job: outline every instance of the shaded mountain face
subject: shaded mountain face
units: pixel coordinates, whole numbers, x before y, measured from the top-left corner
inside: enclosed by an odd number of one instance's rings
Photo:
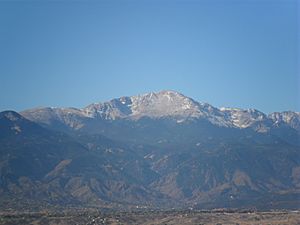
[[[26,148],[22,143],[30,143],[31,154],[27,157],[46,160],[38,165],[49,165],[38,176],[31,178],[30,172],[16,176],[17,180],[21,177],[28,177],[43,186],[45,192],[53,194],[42,194],[43,198],[53,202],[61,200],[60,204],[73,202],[84,205],[103,205],[120,203],[124,205],[137,204],[162,207],[179,206],[190,206],[202,208],[229,207],[292,208],[297,207],[300,188],[300,165],[299,122],[300,114],[296,112],[273,113],[268,115],[253,109],[217,108],[205,103],[200,103],[175,91],[161,91],[161,92],[114,99],[108,102],[92,104],[82,109],[68,108],[42,108],[26,110],[20,114],[9,112],[40,131],[36,132],[26,128],[6,112],[2,113],[0,123],[2,151],[11,151],[10,147],[16,145],[14,154],[24,154]],[[15,142],[16,136],[21,134],[26,136],[35,135],[34,139]],[[4,193],[11,193],[7,184],[2,184]],[[1,167],[9,171],[11,166],[6,163]],[[36,154],[43,148],[47,154]],[[52,155],[56,156],[44,159],[43,155]],[[51,150],[55,145],[55,155]],[[18,161],[22,164],[23,157]],[[15,180],[15,185],[21,185]],[[25,191],[20,187],[20,193]]]
[[[37,124],[26,119],[16,112],[6,111],[0,113],[0,184],[1,202],[0,207],[32,207],[42,205],[46,203],[63,205],[70,204],[84,204],[105,206],[109,202],[119,201],[123,198],[123,203],[143,202],[155,199],[159,199],[161,195],[151,190],[147,186],[159,175],[150,169],[149,164],[125,146],[101,136],[90,136],[78,135],[72,137],[61,132],[56,132],[44,128]]]

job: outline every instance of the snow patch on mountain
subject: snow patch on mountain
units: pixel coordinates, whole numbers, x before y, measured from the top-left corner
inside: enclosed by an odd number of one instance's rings
[[[220,110],[225,113],[226,117],[230,120],[235,127],[241,128],[245,128],[250,127],[257,123],[266,121],[267,120],[267,116],[263,113],[257,110],[253,109],[248,109],[230,108],[224,108],[224,107],[220,109]]]
[[[279,126],[283,124],[287,124],[291,127],[295,129],[300,132],[300,112],[284,111],[286,112],[280,112],[282,113],[277,112],[271,113],[268,117],[273,121],[275,126]]]

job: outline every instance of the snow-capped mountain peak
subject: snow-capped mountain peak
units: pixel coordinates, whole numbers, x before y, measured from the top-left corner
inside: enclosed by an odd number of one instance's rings
[[[156,118],[171,116],[188,118],[189,117],[197,117],[202,114],[200,109],[198,103],[191,99],[175,91],[165,90],[167,91],[161,91],[156,93],[152,92],[145,94],[128,97],[122,97],[106,102],[102,103],[98,103],[90,105],[83,109],[87,114],[95,117],[99,117],[107,119],[127,118],[136,119],[147,116],[147,117]]]
[[[131,97],[132,105],[131,110],[132,108],[132,115],[130,116],[137,117],[147,116],[150,117],[164,117],[168,116],[183,117],[185,118],[190,117],[198,117],[201,113],[198,106],[196,102],[189,98],[177,92],[173,91],[162,91],[157,93],[151,93],[143,95],[133,96]]]
[[[178,92],[170,90],[165,90],[158,92],[154,92],[128,97],[122,97],[103,103],[97,103],[90,105],[82,110],[88,115],[97,118],[102,118],[110,120],[121,119],[128,119],[135,120],[143,117],[156,118],[173,118],[180,123],[192,119],[205,119],[216,125],[229,127],[233,126],[231,122],[226,120],[223,112],[207,103],[200,103]]]
[[[263,113],[255,109],[250,109],[230,108],[222,107],[220,109],[232,123],[235,127],[242,128],[257,126],[257,131],[264,132],[268,131],[268,128],[264,125],[267,120],[267,116]]]
[[[299,131],[300,131],[300,112],[284,111],[286,112],[280,112],[282,113],[276,112],[272,113],[268,116],[272,121],[273,119],[274,124],[277,126],[281,124],[288,124],[293,128]]]
[[[84,126],[86,120],[91,120],[95,119],[112,121],[125,119],[134,121],[144,117],[155,119],[166,118],[172,119],[178,123],[191,120],[205,120],[215,125],[223,127],[228,127],[244,129],[245,128],[251,128],[259,132],[268,132],[272,127],[280,125],[286,125],[300,131],[300,113],[294,112],[273,113],[268,116],[265,114],[255,109],[250,109],[228,108],[223,107],[219,109],[207,103],[200,103],[178,92],[170,90],[164,90],[159,92],[152,92],[129,97],[124,96],[102,103],[94,103],[82,109],[68,108],[44,108],[32,109],[22,112],[22,115],[31,120],[45,124],[49,124],[55,121],[64,124],[73,129],[79,129]]]

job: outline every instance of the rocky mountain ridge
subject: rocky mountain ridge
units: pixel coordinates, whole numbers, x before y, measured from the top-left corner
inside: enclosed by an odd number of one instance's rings
[[[238,128],[242,129],[247,128],[252,128],[259,132],[265,132],[269,131],[271,127],[277,126],[288,126],[300,132],[300,112],[284,111],[286,112],[275,112],[268,115],[255,109],[217,108],[207,103],[200,103],[175,91],[162,91],[155,93],[151,92],[146,94],[129,97],[121,97],[107,102],[91,104],[82,109],[70,108],[39,108],[26,110],[20,113],[25,117],[35,122],[56,121],[60,121],[75,129],[80,129],[82,125],[79,120],[90,119],[115,120],[137,120],[144,117],[155,118],[173,118],[179,123],[188,120],[199,119],[206,120],[217,126]]]

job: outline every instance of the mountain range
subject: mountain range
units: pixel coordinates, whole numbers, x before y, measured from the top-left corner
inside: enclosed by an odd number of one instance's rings
[[[129,97],[121,97],[107,102],[91,104],[84,108],[35,108],[20,112],[4,111],[0,113],[0,179],[1,207],[26,207],[34,205],[65,205],[108,207],[151,207],[236,208],[256,207],[262,209],[287,208],[298,208],[300,193],[300,113],[290,111],[267,114],[254,109],[218,108],[206,103],[200,103],[175,91],[162,91],[155,93],[150,93]]]

